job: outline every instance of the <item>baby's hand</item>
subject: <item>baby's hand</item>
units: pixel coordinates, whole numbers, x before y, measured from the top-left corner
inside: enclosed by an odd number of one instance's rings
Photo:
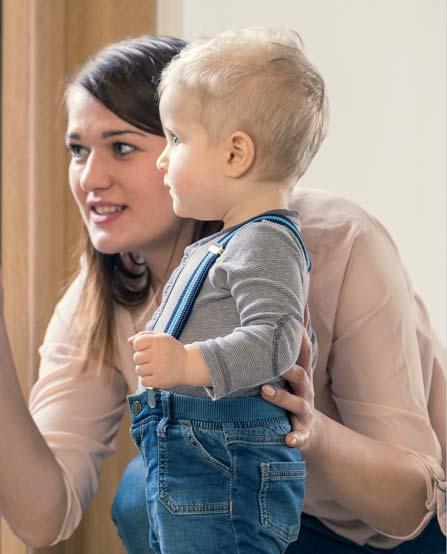
[[[183,344],[169,335],[164,333],[156,333],[145,331],[133,336],[128,339],[129,343],[132,344],[135,352],[133,357],[135,365],[135,371],[141,378],[141,383],[147,387],[168,388],[184,384],[187,352]]]

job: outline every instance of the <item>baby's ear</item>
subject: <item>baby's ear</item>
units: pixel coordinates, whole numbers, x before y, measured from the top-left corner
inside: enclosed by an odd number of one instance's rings
[[[255,146],[253,141],[249,135],[242,131],[235,131],[226,139],[225,160],[225,172],[227,177],[237,178],[243,175],[253,166],[255,157]]]

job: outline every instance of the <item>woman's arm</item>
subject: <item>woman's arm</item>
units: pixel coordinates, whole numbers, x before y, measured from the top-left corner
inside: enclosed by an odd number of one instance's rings
[[[59,533],[66,510],[66,492],[61,469],[31,416],[19,385],[7,333],[1,296],[0,301],[0,373],[1,377],[0,398],[1,439],[0,446],[0,511],[14,532],[27,544],[37,547],[50,543]],[[36,505],[40,509],[36,513]],[[41,517],[35,517],[38,512]]]
[[[427,494],[424,470],[415,457],[396,446],[371,439],[329,418],[314,408],[312,389],[309,379],[301,367],[295,366],[284,375],[297,395],[275,388],[273,396],[262,392],[265,399],[291,412],[295,416],[294,430],[286,438],[287,444],[300,447],[306,462],[309,478],[319,483],[319,487],[325,488],[330,496],[368,525],[384,533],[399,537],[408,535],[417,528],[426,513],[425,503]]]
[[[99,474],[104,458],[114,452],[114,440],[124,411],[127,386],[119,372],[111,367],[99,374],[93,357],[84,373],[80,371],[82,360],[79,354],[74,315],[82,288],[82,280],[79,276],[70,287],[56,308],[47,330],[41,352],[41,362],[38,379],[32,389],[28,408],[20,390],[11,355],[3,319],[0,328],[2,386],[0,390],[1,443],[0,450],[0,507],[2,514],[19,537],[28,544],[38,547],[68,538],[79,523],[84,509],[97,490]]]
[[[338,302],[330,358],[330,367],[318,369],[330,374],[330,392],[340,415],[341,424],[314,408],[310,371],[294,369],[287,375],[298,397],[278,389],[270,400],[294,413],[303,426],[307,426],[308,440],[300,431],[297,444],[302,446],[309,468],[309,487],[313,484],[358,519],[381,534],[407,539],[416,535],[433,513],[433,490],[430,473],[442,474],[440,448],[428,417],[417,337],[413,294],[393,243],[373,226],[369,226],[357,238],[351,252]],[[330,288],[330,274],[323,282]]]

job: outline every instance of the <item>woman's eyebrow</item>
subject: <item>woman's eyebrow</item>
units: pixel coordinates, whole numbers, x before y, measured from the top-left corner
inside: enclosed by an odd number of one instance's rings
[[[104,131],[101,135],[104,139],[112,137],[119,136],[125,134],[133,134],[145,137],[146,133],[130,129],[125,129],[121,130],[114,130]],[[80,134],[75,132],[66,134],[66,140],[80,140],[81,138]]]
[[[145,137],[146,135],[147,134],[142,131],[138,131],[129,129],[126,129],[122,130],[112,130],[103,132],[102,135],[103,138],[108,138],[120,135],[127,134],[134,134]]]

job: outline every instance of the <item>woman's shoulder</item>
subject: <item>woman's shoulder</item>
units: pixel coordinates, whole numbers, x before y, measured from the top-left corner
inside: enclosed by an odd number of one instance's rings
[[[299,211],[301,215],[301,229],[306,245],[313,256],[324,259],[336,255],[341,264],[347,263],[355,242],[364,244],[367,250],[375,244],[381,244],[387,249],[397,252],[396,245],[385,227],[370,213],[354,201],[334,193],[316,189],[297,188],[290,197],[290,209]]]
[[[301,215],[301,223],[303,228],[329,230],[357,229],[360,231],[370,226],[377,220],[361,206],[354,201],[340,195],[335,194],[331,192],[318,189],[302,188],[297,187],[290,196],[290,201],[289,205],[290,209],[299,211]]]
[[[40,348],[41,357],[53,356],[60,351],[67,355],[77,358],[80,347],[80,342],[85,334],[85,325],[78,316],[78,310],[84,294],[88,294],[86,287],[88,269],[85,261],[81,260],[78,271],[67,286],[60,299],[56,305],[46,331],[43,343]],[[139,323],[140,315],[148,308],[144,306],[137,310],[133,310],[117,304],[114,310],[116,349],[112,356],[110,363],[122,373],[129,384],[133,386],[135,378],[133,370],[132,358],[127,343],[127,338],[140,330]],[[41,366],[40,373],[45,372],[45,368]]]

